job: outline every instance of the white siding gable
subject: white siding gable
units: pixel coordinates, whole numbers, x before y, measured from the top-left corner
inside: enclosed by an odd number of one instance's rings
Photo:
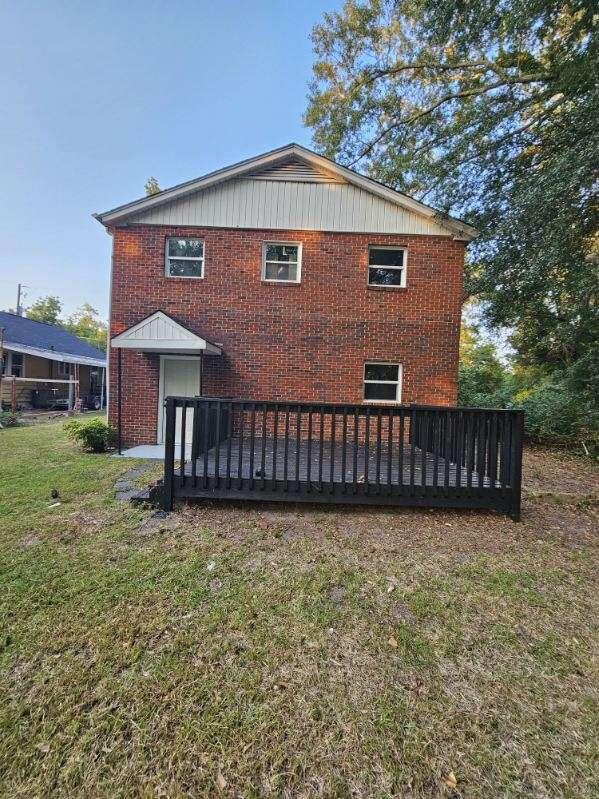
[[[249,178],[234,179],[152,208],[129,215],[127,222],[138,223],[191,226],[209,226],[239,228],[295,230],[316,230],[346,232],[405,234],[452,235],[451,231],[434,220],[415,213],[346,182],[325,182],[302,179],[285,180],[278,169],[272,179],[266,174]]]

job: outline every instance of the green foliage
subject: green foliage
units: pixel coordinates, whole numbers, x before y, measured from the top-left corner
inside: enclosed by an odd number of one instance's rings
[[[597,151],[599,147],[599,95],[595,83],[598,38],[593,29],[596,4],[582,0],[568,2],[467,0],[346,0],[340,12],[327,14],[313,33],[316,58],[306,121],[312,128],[315,142],[324,153],[453,214],[465,217],[481,231],[470,249],[467,291],[485,302],[488,323],[512,328],[519,363],[528,366],[540,365],[547,373],[569,370],[575,362],[587,390],[599,371],[587,355],[596,345],[599,321],[597,311],[597,220],[594,202]]]
[[[84,450],[96,453],[101,453],[114,448],[117,438],[117,432],[115,428],[100,418],[96,417],[95,418],[83,420],[70,420],[64,424],[64,429],[69,437],[77,441],[82,444]]]
[[[0,428],[15,427],[21,424],[20,416],[16,413],[9,411],[4,411],[0,409]]]
[[[25,315],[28,318],[37,321],[59,326],[61,325],[60,316],[62,309],[62,302],[55,296],[49,295],[39,299],[35,302],[26,310]]]
[[[88,303],[84,303],[77,311],[65,320],[61,319],[62,303],[60,299],[51,294],[36,301],[25,313],[28,318],[58,326],[66,330],[102,351],[106,351],[107,342],[108,326],[100,317],[98,311]]]
[[[160,192],[161,189],[157,180],[155,177],[151,176],[146,182],[144,188],[145,188],[145,192],[147,196],[152,196]]]
[[[94,346],[102,351],[106,351],[108,328],[106,323],[101,320],[97,310],[87,303],[84,303],[74,314],[70,316],[63,326],[70,332]]]
[[[532,440],[547,444],[570,445],[584,445],[589,452],[596,451],[599,440],[597,436],[596,418],[594,431],[591,410],[580,396],[573,392],[567,382],[557,382],[548,378],[532,389],[519,392],[514,396],[514,405],[523,409],[525,414],[525,432]]]
[[[579,363],[573,369],[550,373],[538,367],[508,367],[498,358],[495,346],[491,343],[481,341],[475,328],[463,325],[461,338],[458,392],[458,403],[463,406],[507,408],[519,408],[525,411],[525,433],[530,440],[540,443],[578,448],[588,454],[597,452],[599,445],[599,417],[594,399],[577,370]],[[582,367],[582,374],[586,373],[588,367]]]

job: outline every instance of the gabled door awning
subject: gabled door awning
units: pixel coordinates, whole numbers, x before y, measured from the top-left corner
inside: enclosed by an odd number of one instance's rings
[[[198,355],[202,353],[210,355],[221,355],[222,351],[220,347],[194,333],[190,330],[177,322],[167,314],[162,311],[157,311],[121,333],[111,340],[111,347],[116,348],[167,354]]]

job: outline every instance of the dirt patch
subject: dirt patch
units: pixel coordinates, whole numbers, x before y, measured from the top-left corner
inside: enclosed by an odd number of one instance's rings
[[[525,495],[548,494],[571,495],[595,495],[599,497],[599,469],[593,461],[564,453],[555,454],[555,451],[539,447],[528,447],[524,449],[523,466],[523,488]]]

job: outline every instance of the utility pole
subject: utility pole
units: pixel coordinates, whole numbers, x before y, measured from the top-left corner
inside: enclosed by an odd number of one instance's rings
[[[17,294],[16,314],[21,317],[23,309],[21,305],[21,299],[23,292],[22,290],[27,287],[24,284],[18,283]]]

